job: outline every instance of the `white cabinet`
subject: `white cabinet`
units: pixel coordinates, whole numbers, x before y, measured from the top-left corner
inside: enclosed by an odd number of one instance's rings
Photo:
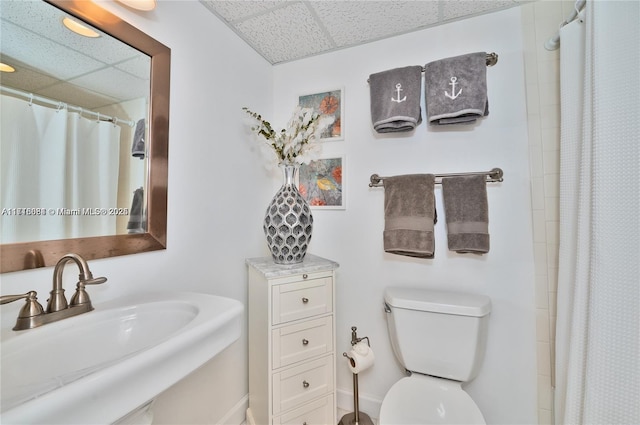
[[[249,407],[247,411],[247,423],[251,425],[323,425],[336,423],[335,354],[335,271],[339,264],[329,260],[308,254],[302,263],[291,265],[278,265],[270,258],[253,258],[246,261],[248,266],[249,364]]]

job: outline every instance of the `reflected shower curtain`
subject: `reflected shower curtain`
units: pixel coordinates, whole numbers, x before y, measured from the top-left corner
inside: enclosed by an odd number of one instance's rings
[[[640,33],[638,29],[640,2],[598,2],[589,0],[581,18],[561,29],[561,104],[560,239],[557,305],[555,418],[556,424],[640,424],[640,148]]]
[[[1,100],[2,121],[0,139],[1,207],[3,212],[1,219],[2,243],[23,242],[115,234],[116,217],[111,215],[93,215],[86,209],[112,208],[117,206],[117,196],[119,161],[120,128],[109,123],[87,119],[65,109],[58,110],[2,95]]]

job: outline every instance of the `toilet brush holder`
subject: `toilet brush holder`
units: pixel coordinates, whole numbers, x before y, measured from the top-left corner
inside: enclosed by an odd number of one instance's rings
[[[354,402],[354,412],[345,414],[340,420],[339,425],[373,425],[373,422],[367,414],[359,411],[359,403],[358,380],[358,374],[353,372]],[[356,327],[352,327],[352,338],[351,342],[352,346],[365,339],[370,346],[368,337],[358,338],[356,333],[357,329]],[[343,356],[348,358],[346,351]]]

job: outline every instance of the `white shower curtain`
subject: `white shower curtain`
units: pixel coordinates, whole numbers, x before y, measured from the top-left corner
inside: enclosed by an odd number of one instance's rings
[[[640,424],[640,119],[640,2],[613,1],[603,2],[589,0],[581,18],[561,29],[561,116],[560,215],[560,240],[557,306],[555,424]]]
[[[107,214],[102,216],[99,209],[117,207],[119,160],[120,128],[109,123],[86,119],[77,113],[42,106],[9,96],[1,95],[2,122],[0,138],[1,184],[1,221],[2,243],[23,242],[115,234],[116,216]],[[90,214],[97,211],[97,215]]]

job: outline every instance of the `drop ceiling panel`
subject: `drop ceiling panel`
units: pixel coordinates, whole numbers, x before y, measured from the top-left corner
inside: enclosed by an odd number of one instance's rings
[[[444,21],[456,19],[471,15],[475,15],[487,12],[493,10],[502,9],[514,5],[514,2],[509,0],[460,0],[456,1],[442,1],[442,20]]]
[[[60,45],[70,50],[81,53],[102,63],[111,64],[126,60],[140,53],[131,47],[122,43],[110,43],[110,36],[99,31],[101,38],[87,38],[71,32],[62,25],[63,18],[69,15],[52,6],[40,1],[9,1],[1,0],[0,4],[2,20],[11,22],[15,25],[20,26],[24,31],[40,37],[45,39],[52,43]],[[29,45],[28,53],[32,48],[34,56],[38,54],[38,45]],[[3,45],[5,32],[3,30]]]
[[[149,93],[149,84],[142,80],[127,73],[114,68],[107,68],[90,74],[67,81],[71,84],[92,91],[100,93],[107,93],[112,97],[118,98],[122,101],[148,97]]]
[[[279,1],[236,1],[201,0],[201,2],[211,10],[218,14],[227,21],[233,22],[237,22],[246,18],[267,12],[268,11],[280,7],[286,6],[287,2]]]
[[[403,33],[411,29],[425,27],[438,22],[438,3],[433,1],[370,1],[364,2],[342,1],[322,1],[320,2],[310,2],[312,7],[334,41],[338,47],[346,47]]]
[[[424,0],[402,1],[337,0],[271,1],[238,0],[234,1],[200,0],[210,11],[225,23],[269,62],[273,64],[300,59],[309,56],[373,41],[481,14],[516,6],[530,0]]]
[[[31,93],[37,92],[40,89],[51,86],[60,80],[32,69],[26,64],[7,55],[2,54],[0,57],[0,61],[12,64],[15,68],[20,70],[19,72],[9,73],[0,73],[0,84],[5,86],[22,90]]]
[[[329,39],[307,6],[300,2],[294,2],[284,7],[278,8],[257,16],[244,20],[237,24],[237,29],[243,34],[246,41],[257,50],[261,52],[275,63],[293,60],[297,58],[309,56],[336,47]]]
[[[88,108],[108,105],[140,97],[148,97],[150,74],[150,58],[127,44],[116,41],[109,35],[100,31],[101,36],[97,38],[83,37],[70,31],[61,24],[66,13],[43,1],[14,1],[0,0],[0,32],[2,36],[0,47],[0,59],[16,68],[16,72],[9,74],[4,73],[0,76],[2,85],[67,103]]]
[[[69,79],[104,67],[104,63],[94,59],[73,49],[68,48],[36,33],[3,20],[1,25],[2,37],[2,54],[11,57],[29,65],[33,69],[39,69],[43,74],[54,75],[61,79]],[[60,60],[51,60],[52,57]]]
[[[88,91],[84,88],[78,87],[68,83],[59,83],[39,91],[38,94],[45,97],[73,105],[79,105],[86,109],[93,110],[104,106],[116,104],[120,100],[108,96],[104,94]]]
[[[151,62],[149,57],[145,55],[138,55],[138,56],[116,64],[115,67],[117,69],[128,73],[140,79],[148,81],[150,80],[150,68]]]

